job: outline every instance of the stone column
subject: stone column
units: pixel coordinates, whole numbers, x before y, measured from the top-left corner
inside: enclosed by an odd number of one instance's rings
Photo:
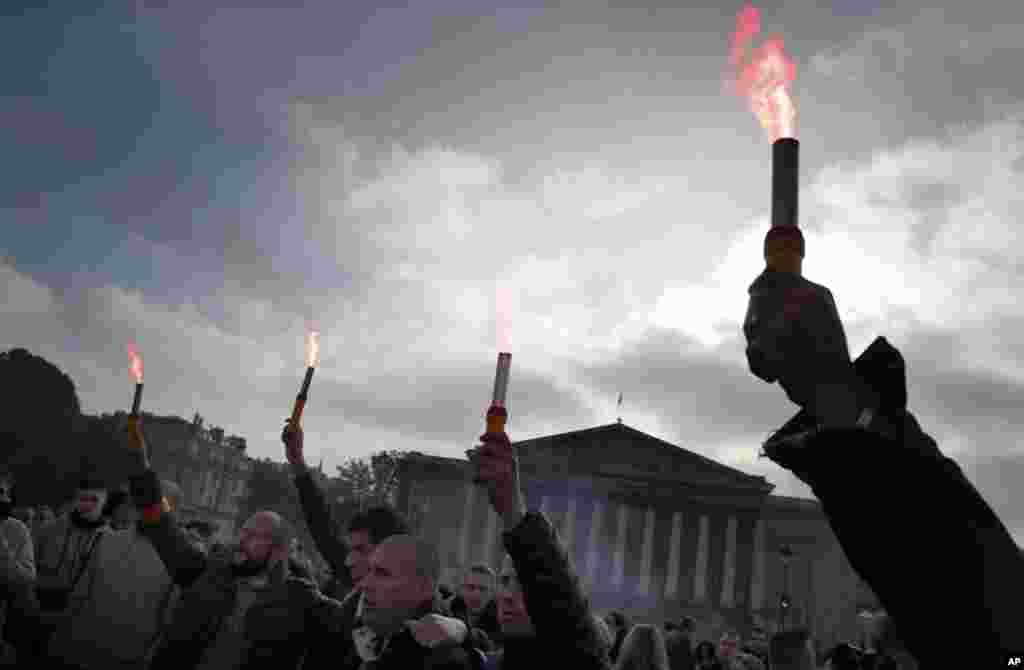
[[[626,538],[626,531],[628,522],[629,508],[625,503],[618,506],[616,541],[614,553],[612,575],[612,586],[617,591],[622,589],[624,578]]]
[[[765,533],[764,520],[759,518],[756,522],[754,534],[753,556],[750,606],[753,611],[758,611],[764,607],[765,587],[765,552],[764,548],[765,540]]]
[[[734,607],[734,600],[736,573],[736,552],[737,530],[737,520],[735,516],[730,515],[727,522],[726,535],[726,541],[723,570],[723,582],[721,598],[721,605],[726,608]]]
[[[682,539],[682,512],[678,511],[673,513],[669,557],[667,570],[665,590],[664,596],[668,599],[673,599],[677,597],[678,591],[678,583],[680,571],[680,559]]]
[[[593,588],[597,575],[600,558],[601,545],[602,521],[604,509],[604,501],[599,499],[594,499],[587,554],[587,576],[588,584]]]
[[[694,580],[694,592],[693,597],[694,601],[699,602],[706,600],[707,596],[707,575],[709,546],[709,527],[710,523],[708,515],[701,515],[699,522],[699,533]]]
[[[472,519],[473,511],[476,507],[477,493],[477,485],[471,483],[464,485],[465,502],[459,540],[459,550],[458,557],[460,570],[466,568],[471,557],[471,553],[470,538],[472,530]]]
[[[639,581],[637,590],[640,595],[646,596],[650,594],[652,579],[652,558],[655,527],[657,521],[654,508],[649,505],[646,510],[641,563],[641,576]]]

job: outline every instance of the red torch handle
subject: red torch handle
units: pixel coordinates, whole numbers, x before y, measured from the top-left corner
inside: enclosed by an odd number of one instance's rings
[[[296,399],[291,417],[291,424],[296,427],[300,424],[304,408],[306,401],[306,397],[303,395],[298,395]]]

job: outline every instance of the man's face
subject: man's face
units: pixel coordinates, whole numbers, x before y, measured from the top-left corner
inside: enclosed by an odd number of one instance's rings
[[[519,581],[513,573],[502,575],[496,597],[497,601],[497,614],[502,633],[508,636],[522,636],[533,635],[535,631],[527,609],[525,599]]]
[[[351,577],[354,583],[358,585],[361,580],[367,575],[370,569],[370,558],[377,546],[372,543],[368,531],[364,530],[349,531],[348,538],[349,552],[345,560],[345,565],[349,568]]]
[[[475,613],[480,611],[488,603],[492,596],[492,588],[489,576],[474,572],[470,572],[465,576],[461,589],[461,596],[466,603],[469,610]]]
[[[362,582],[364,597],[363,622],[377,631],[392,631],[417,611],[424,603],[432,598],[432,585],[429,579],[416,574],[415,549],[412,545],[383,542],[371,554],[367,573]]]
[[[264,517],[254,516],[245,523],[239,533],[239,541],[234,561],[237,566],[245,566],[247,573],[255,574],[267,570],[277,561],[281,559],[282,548],[275,545],[274,529],[272,523]]]
[[[13,483],[8,480],[0,480],[0,502],[12,502]]]
[[[81,489],[77,491],[75,501],[75,508],[80,516],[91,521],[99,519],[107,498],[107,491],[102,489]]]

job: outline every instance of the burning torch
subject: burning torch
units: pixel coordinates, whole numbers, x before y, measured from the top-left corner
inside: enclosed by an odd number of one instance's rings
[[[130,372],[136,381],[134,395],[132,404],[131,415],[136,418],[139,414],[143,387],[143,360],[137,349],[133,345],[129,345],[128,350],[129,357],[131,361]]]
[[[748,5],[739,14],[732,44],[732,63],[736,70],[736,87],[764,128],[772,145],[771,226],[764,239],[765,269],[747,290],[750,296],[744,330],[748,341],[747,354],[749,367],[755,375],[769,383],[779,380],[791,400],[822,420],[840,417],[849,405],[849,390],[856,386],[845,334],[832,294],[826,287],[812,282],[802,276],[802,262],[805,256],[805,241],[798,224],[798,167],[799,143],[796,138],[796,107],[788,89],[796,75],[795,63],[786,55],[782,36],[772,36],[758,49],[752,49],[752,41],[760,30],[760,14],[756,8]],[[797,331],[806,338],[800,349],[815,358],[799,370],[784,355],[783,349],[798,315],[801,326]]]
[[[314,371],[318,361],[319,347],[319,343],[318,338],[320,334],[316,331],[312,331],[308,334],[307,341],[307,368],[303,382],[299,393],[296,398],[291,416],[290,425],[298,427],[300,423],[304,408],[308,398],[308,393]]]
[[[510,371],[511,353],[502,352],[498,354],[494,385],[491,404],[486,414],[486,433],[491,434],[500,434],[504,432],[508,416],[506,405],[507,393]],[[479,478],[474,478],[475,483],[483,483]]]

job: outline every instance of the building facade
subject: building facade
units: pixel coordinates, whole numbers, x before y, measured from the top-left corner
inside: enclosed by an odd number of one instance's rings
[[[762,477],[751,476],[619,423],[519,442],[520,474],[529,509],[543,511],[556,527],[596,610],[622,609],[640,621],[655,622],[691,615],[698,619],[698,637],[712,638],[729,627],[742,632],[757,624],[776,631],[782,623],[779,602],[784,591],[792,602],[784,623],[809,627],[820,645],[860,639],[862,622],[857,616],[869,596],[847,562],[816,501],[772,496],[773,486]],[[507,559],[500,538],[501,526],[482,489],[472,484],[468,461],[413,453],[400,464],[398,506],[403,512],[419,521],[419,532],[439,544],[446,580],[456,584],[461,570],[480,561],[498,569]],[[781,547],[790,546],[793,558],[782,560]]]
[[[151,450],[150,457],[154,471],[162,478],[176,483],[183,491],[177,512],[180,520],[186,522],[196,519],[212,522],[217,527],[211,539],[226,541],[233,537],[238,527],[239,505],[246,494],[254,460],[247,456],[245,438],[225,435],[222,429],[206,427],[198,413],[191,423],[178,417],[145,416],[144,428]]]

